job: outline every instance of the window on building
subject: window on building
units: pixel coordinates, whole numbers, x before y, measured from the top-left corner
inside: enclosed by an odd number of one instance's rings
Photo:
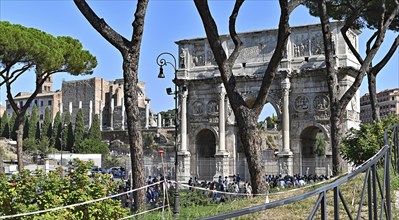
[[[38,101],[36,100],[34,100],[34,103],[37,107],[38,105]]]
[[[43,114],[40,114],[40,120],[43,120]]]
[[[52,100],[48,100],[48,105],[51,106],[52,104]]]
[[[42,100],[40,103],[40,106],[43,106],[44,104],[44,102]]]
[[[9,105],[8,103],[6,106],[7,109],[10,109],[11,107],[10,103]]]

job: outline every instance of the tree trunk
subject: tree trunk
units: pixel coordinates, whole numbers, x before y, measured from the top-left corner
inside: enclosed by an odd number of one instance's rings
[[[18,123],[17,137],[17,153],[18,167],[18,171],[21,172],[24,170],[23,155],[23,139],[24,125],[25,121],[24,118],[24,114],[17,113],[16,122],[17,123]]]
[[[342,163],[343,163],[341,155],[339,145],[340,147],[341,129],[342,131],[341,122],[340,112],[341,111],[336,108],[332,107],[331,110],[330,125],[331,123],[331,144],[332,148],[333,176],[338,175],[342,173],[343,172],[343,168]]]
[[[372,73],[369,72],[367,75],[368,75],[368,83],[369,95],[371,107],[372,114],[372,118],[374,122],[380,121],[380,109],[378,101],[376,94],[376,76]]]
[[[144,20],[148,3],[148,0],[139,0],[134,15],[135,18],[132,25],[133,27],[133,34],[130,41],[125,38],[110,27],[105,21],[105,20],[97,16],[87,3],[85,0],[74,0],[77,7],[95,29],[111,44],[121,52],[123,59],[124,95],[124,103],[126,111],[131,158],[132,174],[134,181],[132,185],[134,189],[142,187],[145,185],[144,175],[143,152],[139,111],[138,104],[138,67],[141,44],[144,28]],[[140,209],[141,205],[145,205],[145,189],[133,192],[134,202],[134,210],[136,211]]]
[[[266,193],[266,186],[264,178],[265,174],[265,169],[261,155],[261,143],[262,143],[257,126],[257,116],[250,113],[251,112],[249,109],[245,110],[245,114],[237,114],[236,118],[239,131],[240,138],[246,157],[250,174],[252,187],[254,190],[254,194]]]
[[[140,91],[138,84],[138,75],[136,71],[138,70],[137,63],[133,61],[136,59],[135,54],[128,53],[123,56],[124,60],[123,62],[124,90],[124,98],[127,117],[127,126],[129,137],[130,150],[131,156],[131,160],[132,174],[134,178],[132,185],[134,189],[140,188],[145,185],[144,174],[143,149],[142,143],[140,119],[138,104],[138,91]],[[134,209],[135,211],[139,210],[141,205],[145,205],[145,189],[141,189],[143,190],[134,191],[133,195],[134,201]]]

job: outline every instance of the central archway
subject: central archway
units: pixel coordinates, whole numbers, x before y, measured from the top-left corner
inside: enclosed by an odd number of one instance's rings
[[[211,130],[207,129],[203,129],[197,134],[196,139],[197,160],[197,168],[198,178],[202,180],[211,180],[215,174],[216,170],[216,162],[214,156],[216,152],[216,140],[215,136]]]

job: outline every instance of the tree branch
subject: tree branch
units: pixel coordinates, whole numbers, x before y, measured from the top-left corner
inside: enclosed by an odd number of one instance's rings
[[[241,105],[246,106],[245,101],[236,89],[236,81],[234,76],[232,72],[232,67],[235,61],[234,56],[237,56],[238,52],[234,52],[234,55],[228,60],[226,53],[222,47],[220,38],[217,26],[211,14],[208,4],[206,0],[194,0],[196,6],[202,20],[204,26],[208,41],[221,74],[221,78],[225,86],[227,94],[232,102],[234,101],[237,105]],[[233,18],[230,16],[230,31],[232,30],[231,26],[235,21],[234,14],[238,12],[241,5],[240,0],[237,1],[234,8],[232,14]],[[236,40],[239,45],[239,39],[235,33],[234,35],[235,30],[233,27],[233,33],[234,37],[233,41]],[[235,50],[239,50],[239,47],[236,46]],[[231,61],[231,64],[227,63]]]
[[[341,33],[345,41],[349,48],[360,64],[364,63],[363,59],[354,46],[350,40],[347,35],[347,32],[349,29],[354,23],[354,22],[358,17],[360,13],[358,12],[360,11],[353,11],[353,13],[350,17],[345,20],[345,24],[344,25],[341,29]]]
[[[96,14],[87,3],[85,0],[74,0],[75,5],[77,6],[80,11],[93,27],[94,28],[111,44],[120,51],[122,52],[129,43],[129,41],[114,30],[106,23],[104,19],[98,17]]]
[[[230,17],[229,24],[229,28],[230,36],[232,39],[235,45],[235,47],[227,62],[228,62],[229,67],[232,68],[237,58],[242,47],[242,42],[237,34],[235,26],[236,24],[236,19],[238,15],[240,8],[242,5],[244,1],[245,0],[237,0],[235,4],[234,8]]]
[[[285,0],[279,0],[280,4],[280,9],[281,13],[280,16],[278,32],[277,37],[277,44],[269,63],[265,71],[261,86],[259,93],[254,103],[253,107],[258,115],[259,115],[266,101],[270,86],[274,78],[281,60],[283,56],[283,51],[286,51],[287,42],[290,34],[289,18],[290,12],[294,9],[289,9],[289,3]]]
[[[194,2],[196,6],[202,20],[204,24],[205,31],[207,35],[208,41],[213,52],[214,52],[216,63],[217,63],[219,67],[223,67],[227,59],[227,56],[221,44],[219,37],[218,29],[216,24],[210,12],[210,10],[208,4],[206,0],[194,0]]]
[[[395,8],[394,8],[392,12],[383,24],[383,25],[378,28],[378,32],[377,37],[372,47],[361,65],[360,69],[358,70],[358,74],[354,82],[350,88],[344,93],[340,100],[340,105],[341,109],[344,109],[347,105],[360,86],[364,76],[369,70],[370,72],[371,64],[371,63],[379,49],[385,37],[386,32],[388,28],[392,22],[394,17],[398,14],[399,10],[399,7],[397,3]],[[384,12],[381,13],[385,13],[385,10]]]
[[[373,34],[369,39],[366,44],[366,53],[367,55],[370,51],[371,44],[373,41],[377,36],[379,32],[377,31],[373,33]]]
[[[376,76],[380,71],[387,63],[392,57],[399,45],[399,34],[395,39],[386,55],[384,57],[378,64],[371,68],[370,72],[374,75]]]

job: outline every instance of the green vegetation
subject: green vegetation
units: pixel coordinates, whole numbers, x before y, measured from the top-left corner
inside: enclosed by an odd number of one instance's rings
[[[81,109],[79,109],[76,115],[75,125],[74,132],[74,141],[73,152],[80,152],[80,150],[81,144],[84,138],[84,134],[85,128],[83,116],[83,110]]]
[[[320,132],[316,134],[316,140],[314,152],[318,157],[325,157],[326,152],[327,142],[326,142],[324,134]]]
[[[0,175],[0,216],[31,212],[69,205],[104,197],[118,192],[118,184],[108,175],[96,175],[91,178],[87,175],[88,170],[92,167],[92,163],[74,160],[70,167],[69,172],[63,177],[61,168],[53,172],[45,173],[39,170],[33,174],[28,171],[13,175],[11,179],[4,174]],[[101,201],[81,206],[33,215],[25,218],[28,219],[118,219],[127,215],[128,211],[120,206],[120,201],[111,199]]]
[[[359,129],[351,128],[344,138],[342,142],[341,151],[343,158],[349,161],[354,163],[355,166],[360,165],[379,151],[385,144],[383,139],[385,130],[391,126],[399,123],[399,116],[391,115],[383,120],[372,124],[361,124]]]
[[[62,72],[66,72],[74,75],[91,74],[97,63],[96,58],[83,48],[82,44],[76,39],[66,36],[61,36],[55,37],[42,31],[33,28],[29,28],[16,24],[12,24],[6,21],[0,21],[0,55],[0,74],[3,80],[0,82],[0,86],[5,84],[9,104],[16,116],[13,122],[16,126],[12,129],[17,133],[11,132],[12,138],[17,141],[17,148],[18,168],[20,172],[24,169],[24,165],[22,156],[25,120],[25,116],[33,101],[42,88],[42,86],[52,75]],[[21,102],[17,103],[12,92],[13,86],[21,75],[25,75],[29,73],[34,74],[35,84],[34,91],[30,94],[25,103]],[[31,126],[37,126],[33,122]]]
[[[10,125],[8,116],[6,110],[3,114],[2,118],[1,119],[1,128],[0,133],[2,137],[9,138],[10,136]]]
[[[38,113],[38,109],[36,104],[34,104],[29,118],[29,122],[27,128],[28,126],[28,137],[30,138],[39,139],[40,137],[40,130],[36,129],[39,127],[39,120]]]
[[[49,107],[46,107],[44,116],[43,125],[42,123],[41,139],[45,138],[50,139],[51,139],[52,135],[52,120],[50,111]]]

